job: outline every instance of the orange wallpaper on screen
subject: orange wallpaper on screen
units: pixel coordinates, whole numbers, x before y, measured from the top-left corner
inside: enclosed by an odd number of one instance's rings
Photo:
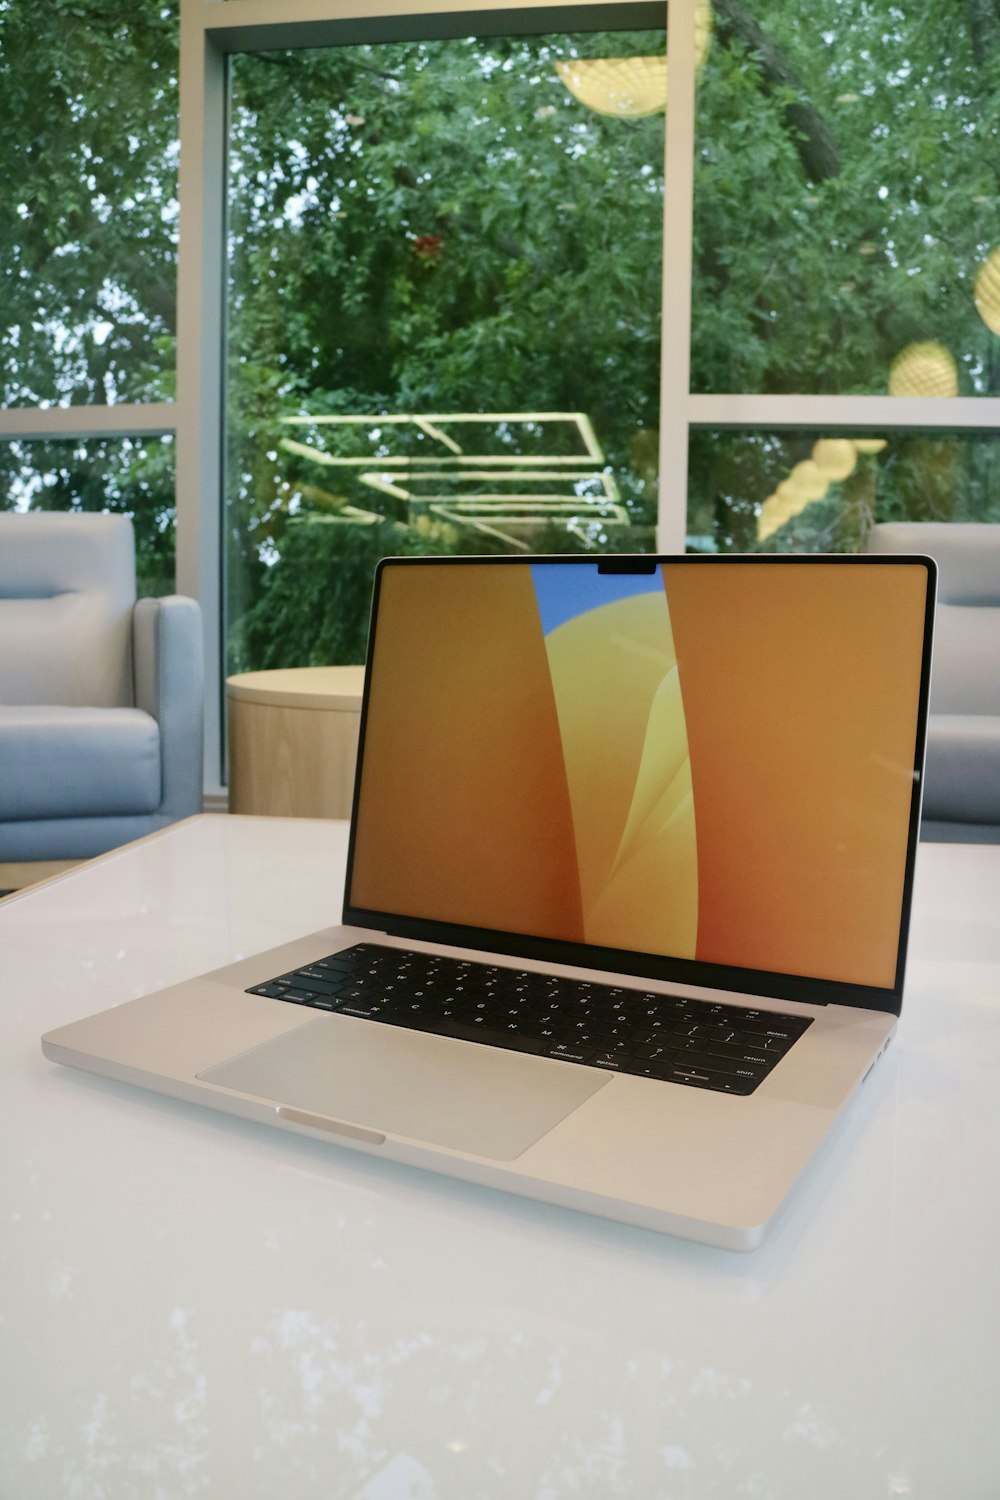
[[[697,956],[699,960],[876,985],[893,984],[912,773],[926,572],[920,566],[848,567],[820,563],[804,568],[722,566],[715,568],[663,566],[683,695],[694,792],[699,890]],[[791,722],[784,709],[790,700],[808,707]]]
[[[439,920],[459,920],[470,925],[582,940],[583,925],[572,820],[552,685],[530,569],[505,566],[466,568],[431,564],[385,570],[375,651],[377,691],[370,705],[351,899],[358,906]],[[447,664],[445,672],[435,672],[436,660]]]

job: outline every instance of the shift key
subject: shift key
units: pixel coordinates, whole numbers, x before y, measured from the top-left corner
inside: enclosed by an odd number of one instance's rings
[[[684,1056],[684,1066],[699,1068],[717,1073],[734,1074],[745,1077],[761,1078],[768,1070],[767,1064],[762,1065],[742,1059],[720,1057],[709,1054],[693,1054]]]

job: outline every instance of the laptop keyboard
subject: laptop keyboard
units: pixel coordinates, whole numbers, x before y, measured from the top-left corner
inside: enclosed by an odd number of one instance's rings
[[[810,1025],[810,1018],[671,996],[634,988],[577,980],[366,943],[336,953],[246,991],[295,1004],[592,1067],[740,1095],[750,1094]]]

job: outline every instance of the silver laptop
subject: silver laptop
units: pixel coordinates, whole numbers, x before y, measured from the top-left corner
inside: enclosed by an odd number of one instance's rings
[[[42,1038],[47,1057],[351,1149],[735,1250],[757,1246],[823,1140],[891,1042],[900,1009],[920,799],[935,579],[930,559],[889,557],[608,557],[386,559],[376,579],[342,925],[61,1028]]]

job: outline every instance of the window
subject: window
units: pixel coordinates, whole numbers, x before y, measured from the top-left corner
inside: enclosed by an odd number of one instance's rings
[[[228,666],[233,669],[363,660],[374,563],[385,553],[653,549],[657,510],[665,33],[660,30],[452,38],[239,55],[230,65],[226,498]]]
[[[385,547],[859,548],[873,518],[1000,519],[992,456],[1000,421],[1000,236],[995,223],[1000,27],[991,6],[818,0],[807,15],[776,0],[671,0],[667,22],[667,146],[663,175],[663,4],[582,0],[573,5],[428,0],[418,15],[383,1],[279,0],[139,0],[126,10],[0,0],[0,122],[8,150],[0,216],[5,314],[0,334],[2,505],[104,503],[136,514],[145,587],[162,587],[173,535],[166,488],[175,469],[177,587],[201,599],[206,633],[206,781],[220,784],[222,676],[238,667],[359,657],[372,561]],[[554,64],[659,56],[659,73],[627,87],[657,89],[650,114],[600,113],[586,78],[561,76]],[[184,42],[183,149],[176,148],[177,6]]]
[[[976,429],[995,425],[1000,378],[1000,233],[996,221],[995,145],[1000,121],[1000,20],[982,10],[934,4],[915,10],[863,0],[828,0],[810,10],[809,22],[774,0],[758,0],[750,7],[716,4],[712,42],[699,77],[694,159],[688,545],[699,550],[863,550],[871,523],[887,520],[1000,520],[993,438]]]
[[[748,7],[717,4],[713,38],[699,82],[695,160],[692,390],[698,392],[851,393],[941,396],[995,394],[1000,388],[1000,341],[983,316],[985,298],[1000,328],[1000,264],[986,282],[978,279],[1000,237],[996,214],[996,145],[1000,121],[1000,21],[984,8],[935,5],[908,7],[858,0],[824,0],[810,7],[808,21],[781,0],[754,0]]]

